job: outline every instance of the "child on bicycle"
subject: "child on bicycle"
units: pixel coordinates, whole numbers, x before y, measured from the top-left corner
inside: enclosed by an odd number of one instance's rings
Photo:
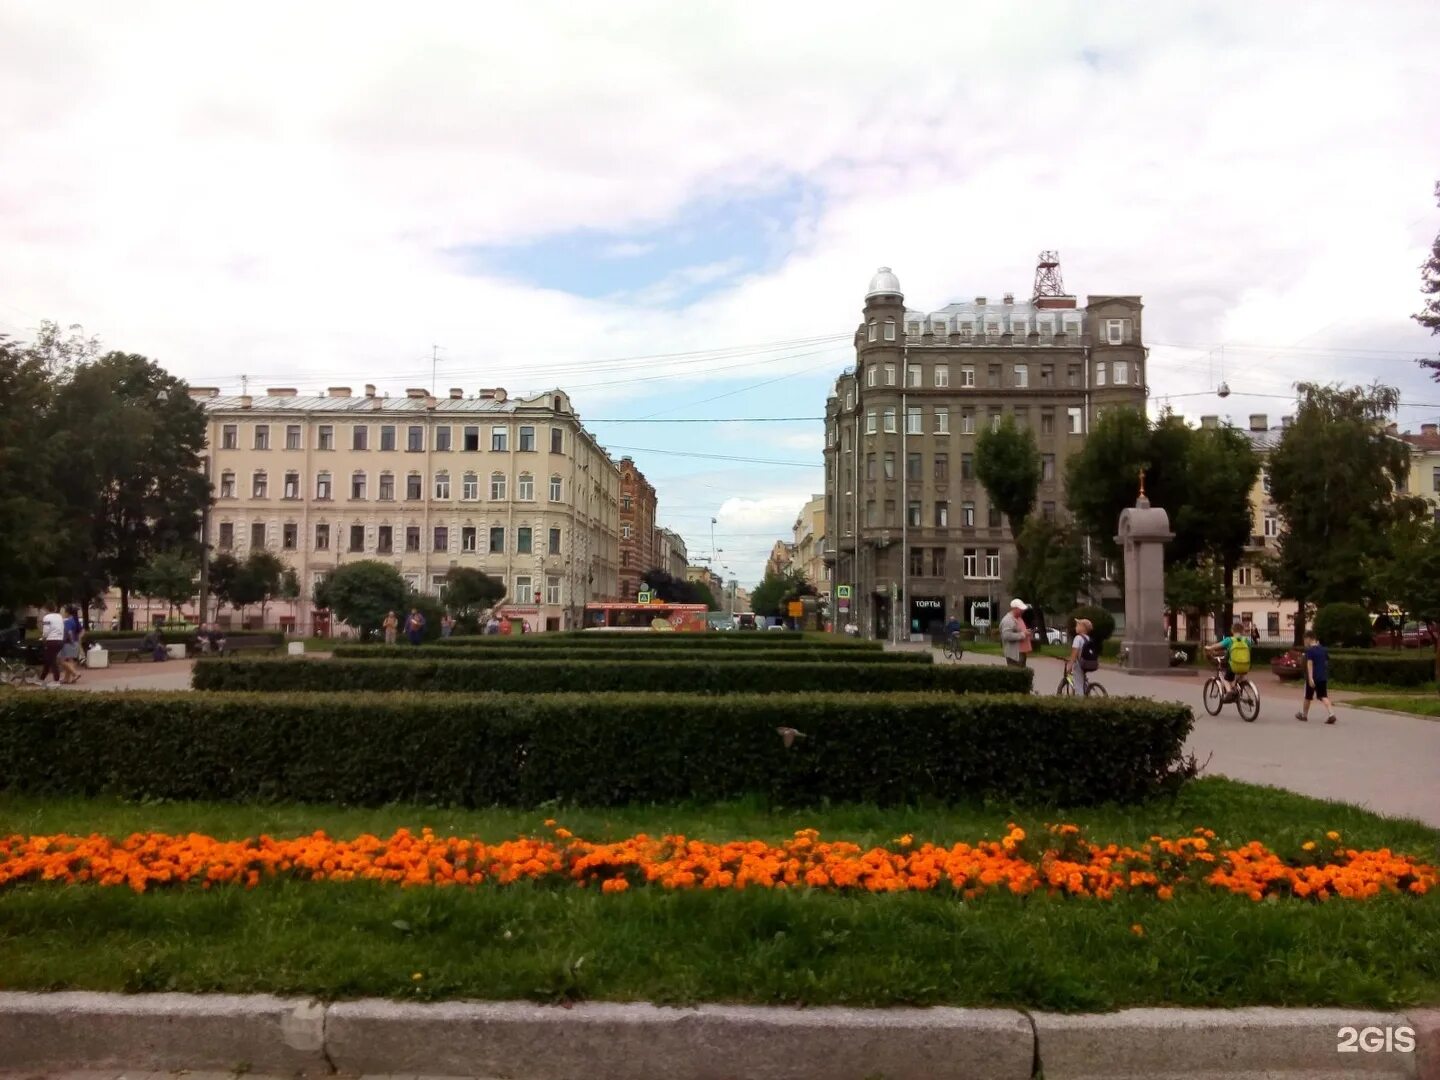
[[[1091,636],[1093,632],[1093,624],[1089,619],[1076,619],[1075,635],[1072,641],[1072,651],[1065,664],[1065,671],[1067,676],[1073,675],[1075,679],[1075,693],[1082,698],[1088,694],[1087,673],[1098,668],[1098,664],[1090,665],[1094,662],[1087,658],[1095,652],[1091,647]]]
[[[1222,670],[1222,681],[1226,687],[1221,699],[1222,703],[1234,702],[1238,696],[1237,679],[1248,674],[1251,664],[1251,653],[1254,643],[1246,635],[1242,622],[1235,620],[1230,634],[1217,643],[1206,648],[1207,655],[1214,657],[1225,656],[1225,661]]]

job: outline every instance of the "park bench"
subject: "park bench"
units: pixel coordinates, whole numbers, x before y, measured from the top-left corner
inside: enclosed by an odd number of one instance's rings
[[[242,650],[252,650],[273,653],[281,650],[284,645],[268,635],[258,634],[227,634],[225,638],[224,654],[232,654]],[[136,659],[149,659],[151,654],[144,646],[144,639],[140,637],[129,637],[102,640],[96,643],[113,655],[120,654],[126,663]],[[191,655],[199,655],[199,647],[195,640],[185,642]]]

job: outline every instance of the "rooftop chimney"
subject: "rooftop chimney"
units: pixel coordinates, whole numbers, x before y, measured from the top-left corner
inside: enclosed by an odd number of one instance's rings
[[[329,387],[327,390],[328,395],[333,398],[349,398],[351,395],[351,387]]]
[[[1436,437],[1440,433],[1440,426],[1434,423],[1420,424],[1420,431],[1422,436]]]
[[[977,307],[982,307],[986,306],[987,299],[983,296],[975,297],[974,305]]]
[[[267,395],[274,397],[292,397],[297,396],[298,391],[294,388],[285,388],[267,388]]]
[[[1013,305],[1014,301],[1014,297],[1013,293],[1007,292],[1003,294],[1003,303],[1007,305]]]
[[[1265,414],[1252,414],[1249,418],[1249,424],[1251,432],[1263,432],[1268,430],[1268,416]]]
[[[252,407],[252,396],[247,394],[248,395],[242,395],[240,399],[240,407],[243,409],[248,409]]]
[[[372,384],[365,384],[365,396],[373,399],[376,395],[376,387]]]
[[[1399,434],[1398,423],[1391,422],[1385,427],[1386,434],[1394,436]]]
[[[208,398],[217,397],[219,394],[219,389],[214,387],[205,387],[191,386],[188,390],[189,397],[196,400],[202,400]]]
[[[1214,429],[1219,427],[1219,417],[1216,415],[1202,415],[1201,420],[1201,429]]]
[[[428,397],[428,391],[422,388],[407,388],[406,393],[407,398],[412,399],[423,399]]]
[[[477,397],[483,400],[494,400],[497,402],[504,402],[506,399],[506,390],[502,387],[496,387],[494,388],[481,388],[477,393]]]
[[[1294,416],[1282,416],[1281,421],[1281,425],[1282,429],[1288,429],[1294,424]]]
[[[450,400],[462,400],[464,396],[463,388],[450,388],[449,393]]]

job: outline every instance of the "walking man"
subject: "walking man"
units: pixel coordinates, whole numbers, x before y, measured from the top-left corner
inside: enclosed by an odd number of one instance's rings
[[[1328,652],[1324,646],[1320,644],[1314,630],[1306,632],[1304,653],[1306,678],[1305,696],[1301,710],[1294,715],[1297,720],[1307,721],[1312,700],[1318,699],[1325,707],[1327,712],[1326,724],[1334,724],[1337,718],[1328,696]]]
[[[1008,666],[1026,667],[1027,658],[1033,647],[1030,631],[1024,620],[1026,606],[1022,600],[1017,598],[1011,600],[1009,612],[1001,619],[1000,634],[1004,655]]]
[[[411,645],[416,646],[421,644],[424,629],[426,624],[424,616],[417,609],[413,607],[406,624],[407,636]]]
[[[46,674],[54,673],[54,686],[59,686],[62,676],[58,661],[64,644],[65,633],[64,620],[60,613],[54,610],[45,612],[41,621],[41,634],[43,654],[43,663],[40,680],[44,686]]]
[[[384,644],[393,646],[396,642],[396,637],[398,625],[398,620],[395,612],[393,610],[388,612],[383,621],[382,625],[384,632]]]

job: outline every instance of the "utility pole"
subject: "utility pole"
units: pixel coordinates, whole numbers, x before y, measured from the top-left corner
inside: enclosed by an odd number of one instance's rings
[[[438,397],[437,384],[437,370],[439,345],[432,345],[432,369],[431,388],[430,390],[432,397]]]
[[[202,507],[201,524],[201,544],[200,561],[198,618],[202,628],[208,621],[209,563],[210,550],[209,543],[211,460],[208,454],[202,458],[203,473],[207,483],[206,501]]]

